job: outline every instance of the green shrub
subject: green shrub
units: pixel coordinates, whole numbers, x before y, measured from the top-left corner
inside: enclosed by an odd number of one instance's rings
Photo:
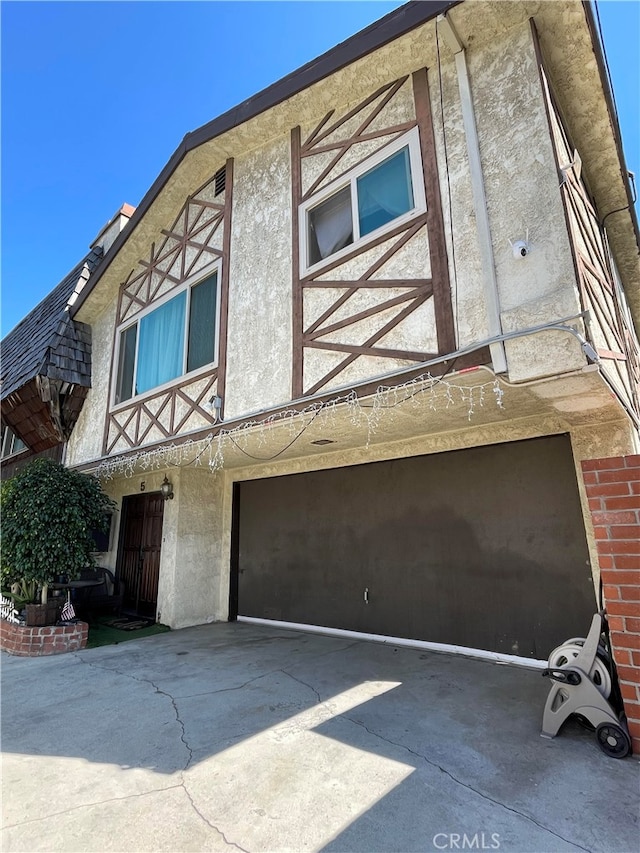
[[[96,548],[91,533],[94,528],[106,532],[108,525],[108,514],[115,505],[103,491],[98,480],[92,476],[76,472],[48,459],[36,459],[12,478],[3,482],[0,494],[2,517],[2,588],[7,589],[13,584],[20,581],[35,582],[44,590],[42,599],[46,599],[46,586],[59,575],[66,575],[69,579],[76,578],[83,568],[94,565],[92,552]]]

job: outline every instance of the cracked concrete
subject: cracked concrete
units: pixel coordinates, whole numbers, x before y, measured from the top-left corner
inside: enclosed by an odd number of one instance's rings
[[[470,848],[509,851],[628,851],[637,850],[637,761],[613,761],[599,752],[592,734],[572,723],[552,742],[538,737],[547,686],[537,672],[403,648],[244,625],[220,624],[190,629],[49,659],[2,658],[3,850],[8,851],[361,851],[418,851],[460,848],[465,835]]]
[[[467,789],[480,797],[521,817],[532,822],[542,829],[564,842],[571,843],[570,839],[564,838],[533,818],[516,809],[510,807],[504,803],[500,802],[461,780],[448,770],[436,762],[432,761],[425,755],[388,739],[382,735],[370,729],[360,721],[354,720],[349,717],[345,717],[356,725],[362,726],[368,733],[395,746],[400,746],[405,749],[410,753],[443,772],[456,783]],[[582,850],[586,850],[586,848],[574,844],[573,846]]]

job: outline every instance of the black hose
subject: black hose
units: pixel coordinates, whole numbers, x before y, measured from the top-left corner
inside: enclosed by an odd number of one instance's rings
[[[604,638],[604,644],[609,656],[612,686],[609,701],[615,709],[617,713],[624,713],[624,705],[622,695],[620,690],[619,681],[610,638],[610,634],[604,601],[602,578],[600,576],[599,589],[599,605],[602,616],[602,634]]]

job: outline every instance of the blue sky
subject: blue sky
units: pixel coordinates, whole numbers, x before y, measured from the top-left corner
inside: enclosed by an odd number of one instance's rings
[[[105,2],[25,2],[6,0],[0,6],[2,34],[2,331],[3,337],[83,257],[95,235],[124,202],[137,205],[185,135],[394,9],[401,2],[349,2]],[[640,178],[640,58],[640,2],[636,0],[600,0],[598,5],[622,128],[627,165]]]

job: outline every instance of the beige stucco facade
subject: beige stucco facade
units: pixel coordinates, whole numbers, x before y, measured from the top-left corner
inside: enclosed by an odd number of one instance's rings
[[[570,434],[595,580],[599,569],[580,471],[581,459],[638,452],[637,431],[581,348],[585,329],[576,272],[530,17],[535,18],[544,50],[554,58],[554,40],[581,21],[580,4],[518,3],[464,3],[450,13],[465,47],[482,173],[473,172],[457,65],[432,20],[190,152],[177,167],[81,307],[77,318],[92,325],[93,338],[93,385],[68,446],[66,464],[98,471],[118,505],[125,495],[156,490],[167,473],[176,496],[165,503],[157,617],[174,628],[228,618],[233,482],[565,433]],[[506,342],[507,371],[497,378],[488,366],[458,377],[455,370],[434,390],[425,378],[403,373],[418,366],[412,358],[359,356],[323,386],[324,409],[318,417],[293,413],[267,423],[269,412],[287,410],[291,403],[295,353],[293,288],[296,258],[292,235],[298,211],[292,208],[292,129],[300,125],[303,141],[330,110],[345,116],[379,88],[410,75],[368,129],[378,132],[417,118],[411,75],[426,66],[457,350],[488,344],[491,325],[487,307],[486,270],[474,196],[479,179],[483,184],[501,332],[515,336]],[[105,424],[110,414],[118,293],[133,268],[149,255],[190,195],[230,159],[234,162],[228,241],[228,297],[223,437],[218,426],[197,413],[168,438],[154,427],[140,443],[123,437],[105,453]],[[432,302],[426,302],[377,342],[391,350],[438,351],[437,319]],[[358,291],[347,310],[366,315],[344,333],[330,332],[325,340],[354,345],[371,337],[397,309],[370,315],[366,312],[399,294],[397,286]],[[430,278],[433,274],[431,248],[424,231],[388,258],[378,277],[392,281]],[[352,281],[394,244],[392,237],[323,275],[327,281]],[[340,296],[340,287],[307,290],[302,303],[303,323],[312,323]],[[316,349],[304,357],[309,388],[341,360],[337,353]],[[308,188],[329,162],[330,151],[303,160],[302,189]],[[370,381],[393,388],[386,396],[369,392],[357,407],[343,400],[351,388]],[[351,146],[341,166],[349,169],[381,147],[380,138]],[[406,380],[422,394],[388,412],[390,397]],[[637,287],[624,233],[617,236],[622,276]],[[557,57],[554,64],[568,75],[563,85],[581,88],[576,69]],[[120,517],[118,512],[112,550],[103,556],[104,564],[116,569]],[[357,114],[323,142],[329,143],[357,130]],[[516,256],[511,245],[521,239],[529,244],[527,257]],[[314,438],[333,441],[330,452],[310,443]],[[337,323],[349,315],[343,305],[331,317]],[[578,127],[588,148],[591,129]],[[593,169],[589,174],[594,186],[604,185]],[[565,328],[529,331],[555,323]],[[224,250],[220,231],[214,248]]]

